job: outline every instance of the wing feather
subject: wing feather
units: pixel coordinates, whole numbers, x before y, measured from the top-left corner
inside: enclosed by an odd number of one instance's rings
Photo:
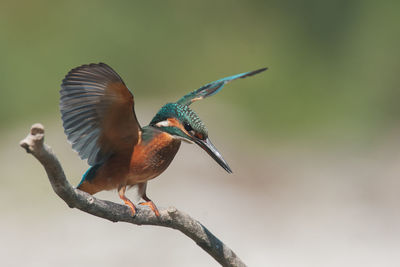
[[[131,151],[138,140],[139,133],[141,129],[134,112],[134,101],[132,93],[128,89],[119,75],[110,67],[103,63],[84,65],[71,70],[66,76],[62,83],[60,93],[60,108],[63,122],[64,130],[73,149],[77,151],[82,159],[88,159],[88,163],[92,166],[102,163],[111,155],[117,153],[123,153],[127,151]]]
[[[268,69],[266,68],[262,68],[257,70],[243,73],[227,77],[207,84],[194,91],[187,94],[177,101],[178,104],[185,105],[189,105],[194,102],[205,98],[213,95],[220,91],[224,86],[226,84],[237,79],[249,77],[264,71]]]

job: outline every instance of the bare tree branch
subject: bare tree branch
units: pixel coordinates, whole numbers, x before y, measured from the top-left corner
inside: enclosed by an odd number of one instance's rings
[[[126,222],[138,225],[156,225],[175,229],[180,231],[191,239],[223,266],[246,266],[232,250],[216,237],[205,227],[199,222],[192,218],[187,214],[178,210],[172,206],[167,209],[160,209],[160,217],[156,217],[154,213],[149,209],[138,206],[136,216],[132,218],[130,209],[126,206],[103,200],[98,199],[87,193],[72,187],[67,180],[60,163],[50,147],[44,144],[44,127],[40,124],[34,124],[31,129],[30,134],[20,142],[21,147],[31,154],[42,164],[46,171],[50,182],[55,193],[67,203],[69,207],[78,209],[96,216],[115,222]]]

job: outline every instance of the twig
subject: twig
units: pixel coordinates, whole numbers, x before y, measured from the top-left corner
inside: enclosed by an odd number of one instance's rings
[[[136,217],[132,217],[130,209],[126,206],[103,200],[98,199],[87,193],[72,187],[67,180],[60,163],[50,147],[44,144],[44,127],[40,124],[34,124],[31,128],[30,134],[19,143],[27,152],[32,154],[44,167],[48,176],[50,182],[55,193],[67,203],[69,207],[78,209],[96,216],[115,222],[126,222],[138,225],[156,225],[175,229],[180,231],[191,239],[223,266],[246,266],[234,252],[216,237],[205,227],[202,224],[185,213],[180,211],[173,207],[166,209],[160,209],[160,217],[156,217],[152,211],[143,207],[137,207]]]

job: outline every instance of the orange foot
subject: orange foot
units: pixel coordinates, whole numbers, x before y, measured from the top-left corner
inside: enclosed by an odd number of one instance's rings
[[[161,216],[160,215],[160,214],[156,206],[153,202],[153,201],[150,200],[150,201],[139,203],[139,205],[142,205],[149,206],[153,212],[154,212],[157,217]]]
[[[126,201],[125,204],[128,205],[132,212],[132,216],[133,218],[136,214],[136,208],[132,202],[130,201]]]
[[[126,205],[128,205],[132,212],[132,216],[133,218],[136,214],[136,208],[134,204],[125,196],[126,186],[121,186],[118,190],[119,197],[123,200]]]

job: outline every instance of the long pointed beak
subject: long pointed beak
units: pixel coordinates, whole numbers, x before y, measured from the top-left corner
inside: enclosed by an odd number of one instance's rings
[[[232,173],[232,171],[227,163],[223,158],[216,148],[211,142],[209,138],[207,138],[204,140],[203,140],[195,138],[192,140],[197,144],[209,154],[217,163],[229,173]]]

